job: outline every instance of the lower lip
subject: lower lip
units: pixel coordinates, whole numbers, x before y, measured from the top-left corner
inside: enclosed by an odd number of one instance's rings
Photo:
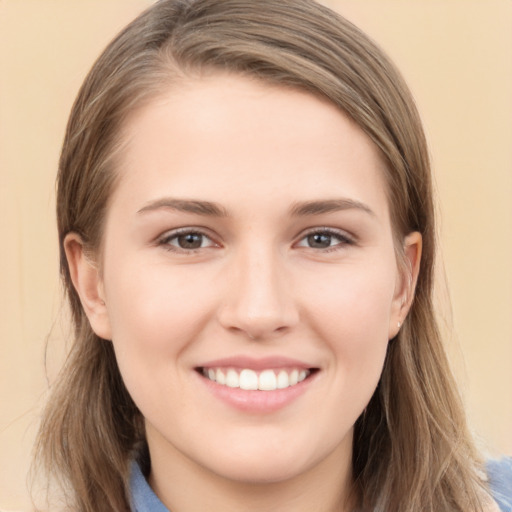
[[[272,391],[250,390],[245,390],[238,388],[230,388],[229,386],[221,385],[199,374],[198,377],[213,395],[223,402],[235,408],[245,412],[262,414],[274,412],[284,408],[290,404],[303,394],[304,394],[318,373],[316,372],[309,375],[306,379],[295,385],[282,389],[277,389]]]

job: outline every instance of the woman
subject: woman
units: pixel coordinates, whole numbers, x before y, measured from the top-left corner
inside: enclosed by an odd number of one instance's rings
[[[429,159],[421,124],[409,91],[393,65],[363,33],[331,11],[309,1],[169,0],[156,3],[125,29],[106,49],[85,81],[72,112],[60,161],[57,208],[61,248],[61,268],[75,323],[75,342],[42,421],[38,448],[48,470],[67,484],[72,509],[87,511],[110,510],[291,510],[466,511],[495,510],[449,368],[435,321],[432,298],[435,233]]]

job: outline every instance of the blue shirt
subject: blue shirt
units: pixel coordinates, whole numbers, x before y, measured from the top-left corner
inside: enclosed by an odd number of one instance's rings
[[[512,512],[512,457],[499,460],[490,460],[487,464],[487,472],[489,479],[489,483],[492,495],[494,499],[498,504],[502,512]]]
[[[130,484],[131,492],[132,512],[169,512],[169,510],[164,506],[148,484],[137,463],[133,463]]]
[[[499,460],[493,460],[488,462],[487,469],[491,491],[494,499],[498,504],[502,512],[512,512],[512,458],[506,458]],[[132,512],[169,512],[149,486],[138,465],[135,462],[132,467],[131,482],[132,504]]]

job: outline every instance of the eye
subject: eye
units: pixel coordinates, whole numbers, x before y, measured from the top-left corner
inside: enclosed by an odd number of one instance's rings
[[[350,245],[354,243],[352,239],[342,232],[328,228],[322,228],[308,233],[298,242],[297,247],[304,247],[322,250],[335,249],[341,246]]]
[[[209,236],[202,232],[194,229],[183,228],[166,234],[159,240],[158,244],[164,246],[167,250],[188,252],[200,249],[218,246]]]

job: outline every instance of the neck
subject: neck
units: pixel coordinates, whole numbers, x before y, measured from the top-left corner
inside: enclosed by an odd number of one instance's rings
[[[269,510],[276,512],[348,512],[354,508],[354,497],[351,492],[352,488],[351,453],[347,454],[345,449],[341,446],[333,451],[329,460],[324,460],[301,473],[279,481],[261,482],[250,482],[228,479],[192,462],[180,452],[162,454],[160,450],[153,451],[150,444],[151,468],[149,483],[163,504],[172,512],[195,512],[199,510],[207,510],[211,512],[259,512]]]

